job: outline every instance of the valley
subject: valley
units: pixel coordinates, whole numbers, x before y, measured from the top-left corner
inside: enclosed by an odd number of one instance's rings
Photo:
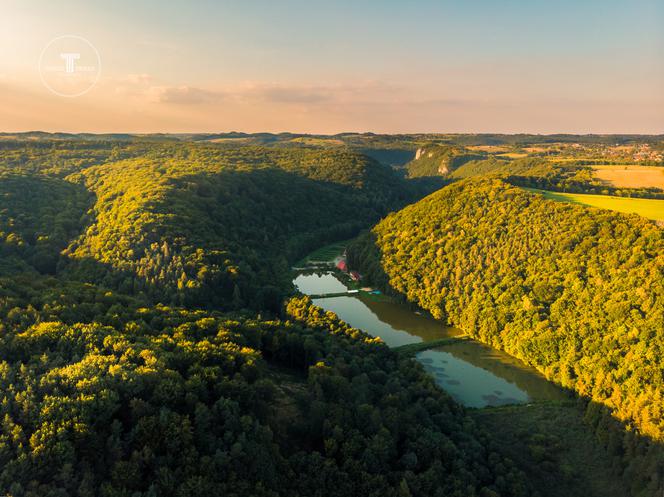
[[[6,136],[0,142],[0,284],[2,416],[0,487],[17,495],[49,495],[60,490],[73,495],[277,495],[385,495],[532,496],[656,495],[662,481],[661,414],[661,228],[647,218],[550,200],[545,195],[595,194],[601,186],[575,157],[538,157],[555,149],[533,136],[517,147],[511,137],[450,135],[297,137],[264,135],[225,137]],[[660,191],[651,186],[611,190],[610,201],[659,202]],[[588,146],[595,154],[611,145]],[[584,454],[595,461],[584,471]],[[546,189],[544,196],[523,189]]]
[[[327,311],[331,311],[344,322],[377,337],[396,350],[414,357],[442,390],[470,410],[471,416],[481,425],[486,426],[503,452],[525,469],[528,478],[537,482],[536,490],[544,496],[559,497],[624,496],[628,491],[614,473],[610,456],[584,423],[583,413],[574,394],[549,381],[533,368],[506,353],[470,339],[460,330],[446,326],[423,311],[366,289],[357,294],[313,299],[313,304]],[[297,268],[293,282],[297,290],[305,294],[335,294],[348,289],[343,282],[344,275],[328,269],[309,269]],[[317,250],[307,257],[313,264],[338,260],[350,240]],[[587,464],[591,453],[592,465]]]
[[[506,354],[473,341],[463,340],[464,335],[461,330],[446,326],[421,312],[382,296],[373,295],[367,291],[354,295],[313,298],[313,304],[327,311],[331,311],[346,323],[379,338],[389,346],[398,350],[404,345],[426,343],[438,343],[448,337],[449,345],[428,347],[417,353],[415,357],[440,386],[458,402],[468,407],[481,407],[528,403],[540,400],[564,400],[569,398],[563,391],[550,384],[538,372]],[[320,274],[299,275],[293,280],[297,289],[306,294],[332,294],[346,288],[332,272]]]
[[[0,497],[664,497],[664,50],[664,0],[459,2],[450,0],[305,2],[299,1],[5,0],[0,7],[0,455]]]

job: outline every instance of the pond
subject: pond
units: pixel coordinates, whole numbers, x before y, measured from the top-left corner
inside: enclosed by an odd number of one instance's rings
[[[438,385],[464,406],[478,408],[523,403],[539,400],[565,400],[567,396],[564,391],[548,381],[537,371],[505,353],[471,340],[465,340],[452,344],[420,352],[415,357],[433,377]],[[462,335],[462,331],[445,325],[422,312],[383,297],[362,292],[357,294],[312,299],[315,305],[334,312],[345,322],[373,336],[378,336],[390,347]],[[300,274],[293,281],[302,293],[313,295],[336,294],[346,291],[347,287],[330,271]]]
[[[304,294],[310,295],[314,295],[343,292],[349,290],[342,282],[337,279],[331,271],[323,272],[310,272],[298,274],[293,283],[298,290]]]

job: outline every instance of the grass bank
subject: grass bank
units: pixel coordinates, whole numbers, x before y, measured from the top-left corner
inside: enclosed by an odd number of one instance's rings
[[[419,352],[442,346],[453,344],[470,339],[465,335],[460,335],[455,337],[449,337],[428,341],[408,344],[393,348],[393,350],[402,355],[408,356],[417,354]]]

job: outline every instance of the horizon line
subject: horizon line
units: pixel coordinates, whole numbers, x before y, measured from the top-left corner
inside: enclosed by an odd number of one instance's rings
[[[407,132],[344,131],[335,133],[313,132],[283,131],[240,131],[236,130],[224,131],[182,131],[155,131],[149,132],[115,131],[108,132],[98,131],[49,131],[34,129],[25,131],[0,131],[0,135],[26,135],[30,134],[65,135],[125,135],[140,136],[163,135],[184,135],[188,136],[205,135],[225,135],[232,134],[255,135],[261,134],[282,135],[327,136],[358,135],[392,136],[399,135],[407,136],[430,135],[495,135],[516,136],[520,135],[541,136],[637,136],[660,137],[664,136],[664,131],[655,133],[649,132],[571,132],[567,131],[551,132],[529,132],[525,131],[513,132],[491,131],[471,132],[443,131]]]

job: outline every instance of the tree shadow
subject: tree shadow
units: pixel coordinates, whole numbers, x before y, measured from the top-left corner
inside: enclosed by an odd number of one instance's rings
[[[92,196],[83,185],[69,182],[59,178],[0,170],[0,253],[2,261],[2,273],[9,273],[27,270],[26,265],[40,273],[54,275],[56,271],[61,252],[82,230],[88,221],[86,213],[92,201]]]
[[[125,293],[143,295],[152,302],[227,310],[242,308],[279,312],[283,296],[292,291],[290,265],[319,246],[341,239],[351,238],[392,210],[412,200],[413,192],[404,182],[385,180],[386,184],[343,184],[333,179],[305,177],[300,173],[268,167],[188,174],[168,179],[163,192],[144,203],[136,203],[135,212],[141,223],[129,223],[120,219],[113,225],[103,225],[93,220],[93,231],[100,240],[121,240],[123,245],[131,248],[131,253],[109,246],[86,248],[87,254],[72,250],[62,269],[63,274],[81,281],[97,282]],[[84,233],[75,245],[92,244]]]

